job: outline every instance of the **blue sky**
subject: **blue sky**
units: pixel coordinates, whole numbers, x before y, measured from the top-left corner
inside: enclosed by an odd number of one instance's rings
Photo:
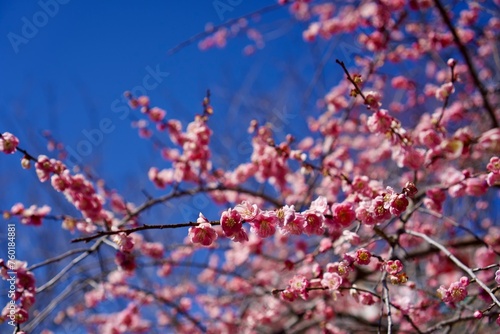
[[[153,104],[167,109],[169,117],[189,121],[200,109],[200,102],[209,87],[213,92],[213,103],[218,116],[222,117],[230,102],[215,91],[230,91],[245,80],[249,72],[255,72],[252,89],[260,87],[255,82],[268,86],[277,85],[282,78],[272,64],[286,61],[295,56],[288,40],[301,38],[298,30],[290,37],[287,31],[274,33],[285,37],[274,41],[261,52],[251,57],[242,57],[242,48],[249,43],[245,37],[230,41],[230,48],[200,52],[195,43],[173,56],[167,58],[166,51],[203,30],[207,22],[219,24],[226,20],[240,16],[274,3],[274,1],[243,1],[231,11],[219,13],[210,1],[187,1],[174,4],[157,1],[131,1],[109,2],[72,0],[60,5],[56,14],[20,43],[17,38],[26,36],[26,22],[35,23],[43,19],[43,6],[36,2],[14,2],[0,1],[0,74],[0,100],[1,130],[14,132],[20,139],[22,146],[34,154],[47,153],[41,131],[50,129],[58,140],[73,149],[87,137],[81,132],[98,128],[102,119],[107,118],[112,121],[113,130],[83,159],[83,163],[90,164],[111,182],[117,182],[112,186],[119,187],[119,178],[125,174],[148,170],[143,161],[154,159],[157,155],[150,150],[151,144],[137,138],[136,130],[131,128],[129,119],[120,118],[113,108],[124,103],[113,104],[122,98],[123,92],[143,83],[145,77],[152,71],[160,71],[162,76],[158,86],[148,92]],[[290,22],[286,8],[273,13],[267,14],[261,20],[275,21],[281,19]],[[10,163],[2,159],[0,168],[12,170]]]

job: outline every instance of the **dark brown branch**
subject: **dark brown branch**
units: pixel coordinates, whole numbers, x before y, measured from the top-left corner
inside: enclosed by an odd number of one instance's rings
[[[54,285],[73,267],[85,259],[89,255],[98,249],[103,242],[104,242],[105,238],[101,238],[94,243],[89,249],[74,259],[57,274],[49,281],[40,287],[35,289],[37,294]]]
[[[91,249],[89,248],[76,248],[78,249],[73,249],[66,252],[58,256],[48,259],[44,261],[31,266],[27,268],[28,271],[32,271],[38,268],[61,260],[74,254],[91,251]]]
[[[122,219],[122,224],[126,223],[131,219],[139,215],[140,213],[153,206],[167,201],[171,199],[186,196],[191,196],[200,193],[204,193],[216,191],[235,191],[246,194],[261,198],[274,205],[277,207],[283,206],[283,204],[271,197],[264,194],[261,194],[251,190],[240,187],[228,187],[221,185],[219,185],[214,187],[200,188],[193,189],[181,191],[179,190],[173,193],[168,194],[163,196],[156,199],[149,200],[143,204],[132,213],[128,215]]]
[[[443,20],[452,34],[454,41],[463,57],[467,65],[470,74],[473,80],[475,85],[478,89],[482,97],[484,106],[488,113],[492,123],[492,128],[496,128],[499,127],[499,123],[496,117],[495,112],[493,108],[488,99],[488,93],[486,89],[481,82],[476,71],[472,60],[467,51],[467,49],[461,41],[456,31],[456,30],[440,0],[433,0]]]
[[[31,155],[25,150],[21,148],[18,145],[17,150],[24,154],[24,156],[28,159],[33,161],[36,162],[39,160],[37,159]]]
[[[351,76],[348,70],[343,61],[341,61],[338,59],[336,59],[336,63],[340,65],[345,73],[347,77],[348,80],[352,83],[355,88],[356,92],[362,97],[366,104],[366,98],[359,87],[355,81]]]
[[[154,229],[158,230],[165,229],[181,228],[198,226],[199,224],[196,222],[189,222],[185,223],[173,224],[149,225],[145,224],[138,227],[127,229],[122,230],[106,231],[99,231],[95,234],[91,236],[87,237],[76,238],[71,241],[72,243],[83,242],[87,242],[100,237],[105,236],[115,235],[124,232],[122,233],[130,234],[138,231],[145,230]],[[210,221],[209,223],[212,225],[220,225],[220,221]]]
[[[459,317],[451,319],[446,320],[438,323],[427,330],[423,333],[431,333],[441,329],[446,326],[449,326],[457,323],[466,321],[475,320],[475,316],[468,316],[466,317]]]

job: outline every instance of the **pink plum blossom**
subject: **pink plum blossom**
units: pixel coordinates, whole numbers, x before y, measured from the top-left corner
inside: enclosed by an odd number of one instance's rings
[[[7,154],[11,154],[15,152],[16,152],[19,142],[18,138],[14,136],[14,135],[8,132],[4,132],[3,134],[0,134],[0,151],[1,151]]]
[[[198,225],[193,227],[189,227],[189,233],[190,239],[192,243],[198,243],[204,246],[208,246],[212,245],[217,238],[217,233],[207,219],[200,213],[197,221]]]

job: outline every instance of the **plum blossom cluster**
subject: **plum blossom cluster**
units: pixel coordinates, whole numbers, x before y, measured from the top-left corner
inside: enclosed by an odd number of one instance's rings
[[[73,204],[83,215],[86,218],[93,222],[110,220],[110,215],[103,210],[103,205],[105,201],[103,197],[97,193],[92,183],[88,181],[83,174],[72,175],[66,167],[61,161],[54,159],[50,159],[44,155],[40,155],[35,165],[37,175],[40,181],[44,182],[50,179],[52,187],[57,191],[63,193],[69,202]]]
[[[132,109],[140,108],[141,113],[147,115],[150,121],[154,123],[157,129],[161,131],[166,128],[167,124],[164,120],[166,115],[166,111],[160,108],[156,107],[150,107],[150,99],[146,96],[140,96],[136,98],[128,91],[124,93],[125,97],[129,99],[129,104]],[[142,138],[149,138],[153,135],[150,129],[148,129],[148,121],[143,119],[136,121],[131,124],[139,129],[139,136]]]
[[[240,18],[233,24],[227,27],[219,27],[216,30],[212,24],[207,24],[205,31],[210,34],[198,43],[199,49],[205,51],[214,48],[221,48],[225,47],[229,39],[234,38],[245,34],[250,43],[244,47],[243,54],[248,55],[255,53],[258,49],[262,49],[265,45],[263,36],[257,29],[249,27],[249,23],[247,19],[243,18]]]
[[[333,215],[326,216],[330,211],[330,206],[328,205],[325,197],[318,197],[318,199],[312,202],[310,208],[302,212],[296,212],[295,207],[286,205],[282,208],[277,210],[262,210],[255,204],[245,201],[223,212],[220,219],[220,225],[225,236],[237,242],[249,241],[247,233],[243,227],[243,222],[249,223],[251,232],[262,238],[267,238],[272,236],[278,231],[284,235],[299,235],[304,233],[308,235],[320,235],[324,233],[327,228],[337,228],[348,226],[354,221],[355,215],[351,205],[335,206],[333,210]],[[201,243],[206,246],[210,245],[215,239],[216,233],[206,219],[200,214],[198,221],[202,227],[191,228],[189,232],[191,240],[197,243]]]
[[[129,209],[120,196],[113,192],[104,192],[101,194],[87,178],[86,176],[80,173],[76,174],[72,174],[62,161],[42,155],[39,155],[37,159],[25,154],[21,161],[22,168],[30,168],[30,160],[35,160],[35,171],[38,178],[41,182],[45,182],[50,179],[52,187],[58,192],[63,193],[68,201],[74,205],[82,214],[85,219],[79,220],[67,217],[65,218],[62,227],[73,231],[75,228],[86,233],[90,233],[96,230],[96,224],[101,224],[105,223],[110,225],[116,223],[113,213],[104,209],[105,199],[108,196],[111,200],[111,208],[116,212],[122,214],[126,214]],[[51,209],[50,207],[45,205],[40,207],[33,205],[26,209],[23,204],[19,203],[14,205],[10,211],[3,214],[9,216],[18,216],[23,224],[38,226],[42,224],[42,219],[47,216]],[[18,143],[14,136],[4,136],[10,141]]]
[[[15,288],[14,295],[10,297],[15,304],[8,303],[3,309],[0,315],[0,323],[11,321],[13,317],[15,324],[21,324],[28,321],[30,308],[35,304],[35,277],[33,273],[27,270],[27,263],[17,260],[13,261],[9,260],[8,266],[3,259],[0,259],[0,275],[3,280],[14,280]],[[9,262],[15,262],[12,264]]]
[[[115,255],[115,262],[120,270],[129,274],[130,274],[136,269],[137,265],[136,260],[137,256],[142,255],[158,261],[164,257],[164,247],[162,243],[145,241],[140,234],[133,234],[129,235],[124,232],[120,232],[112,236],[112,240],[116,245],[118,249]]]
[[[281,192],[290,192],[290,180],[286,177],[293,172],[289,164],[290,160],[295,160],[301,163],[305,162],[307,155],[300,149],[293,149],[292,144],[294,140],[293,136],[287,135],[285,141],[276,144],[273,138],[273,130],[271,124],[259,124],[256,120],[252,120],[247,131],[252,134],[252,153],[250,158],[250,162],[240,164],[233,170],[216,170],[219,180],[226,187],[237,187],[242,184],[253,178],[260,183],[268,183]],[[218,193],[215,199],[221,202],[238,202],[242,200],[223,193]]]
[[[171,142],[180,147],[181,151],[176,148],[163,147],[161,152],[164,159],[171,162],[173,168],[167,168],[160,170],[156,167],[151,167],[148,173],[149,178],[158,188],[164,188],[168,185],[184,181],[197,183],[202,179],[208,177],[208,173],[211,169],[209,142],[213,131],[207,125],[208,116],[213,113],[208,97],[203,101],[204,111],[203,115],[197,115],[194,120],[188,124],[185,132],[182,131],[182,125],[180,121],[173,119],[166,120],[166,111],[157,107],[150,107],[150,102],[148,97],[142,96],[135,98],[128,92],[124,93],[129,99],[129,103],[132,108],[136,108],[140,107],[141,112],[149,117],[149,118],[156,126],[157,131],[164,132],[168,132]],[[152,136],[151,130],[147,129],[147,121],[142,119],[134,123],[139,129],[139,136],[147,138]]]
[[[128,236],[125,232],[121,232],[113,236],[112,239],[118,247],[118,250],[115,256],[115,262],[120,269],[127,271],[131,271],[135,270],[136,266],[135,255],[132,253],[135,243],[132,237]]]
[[[247,231],[243,227],[243,223],[249,223],[250,231],[261,238],[267,238],[273,236],[278,231],[283,235],[321,235],[327,231],[337,231],[347,228],[357,219],[366,225],[373,225],[386,221],[392,217],[401,215],[406,209],[409,203],[408,196],[414,196],[417,190],[413,183],[407,183],[402,193],[396,193],[389,186],[384,193],[375,197],[371,200],[365,199],[359,203],[357,209],[354,203],[348,200],[328,206],[325,196],[320,196],[310,204],[310,208],[301,212],[296,211],[294,205],[287,205],[275,210],[262,210],[255,204],[245,201],[223,212],[220,219],[220,223],[224,236],[236,242],[243,242],[248,241]],[[205,218],[200,214],[198,221],[203,227],[191,228],[189,232],[190,238],[208,247],[215,239],[216,233]],[[358,183],[357,191],[363,191],[360,187],[361,183]]]
[[[459,281],[451,283],[451,284],[447,289],[445,286],[441,285],[437,292],[439,298],[448,305],[452,307],[457,303],[463,300],[467,297],[468,293],[466,289],[470,282],[467,277],[461,277]]]
[[[390,260],[385,263],[385,268],[388,274],[389,274],[388,279],[392,284],[403,284],[407,282],[408,280],[408,276],[403,272],[403,265],[401,261],[399,260]]]
[[[390,187],[386,187],[385,191],[379,191],[380,195],[372,191],[369,185],[368,178],[364,177],[358,177],[353,180],[352,189],[359,203],[355,211],[356,213],[356,218],[363,223],[368,225],[372,225],[384,222],[395,216],[399,216],[406,211],[409,204],[409,200],[416,195],[418,190],[412,182],[407,182],[401,193],[397,193]],[[371,196],[366,196],[371,194]]]
[[[285,300],[289,301],[293,301],[300,296],[302,299],[307,300],[309,293],[310,281],[303,275],[295,275],[289,282],[288,287],[280,293],[280,297]]]
[[[326,290],[330,293],[336,295],[342,286],[346,289],[349,285],[349,275],[356,270],[356,266],[369,266],[373,257],[370,251],[364,248],[360,248],[353,252],[345,253],[341,261],[327,263],[323,271],[319,268],[313,269],[315,278],[307,279],[303,274],[296,274],[290,280],[287,288],[280,292],[280,297],[284,300],[291,302],[296,300],[299,297],[305,300],[309,299],[309,292],[318,288]],[[386,269],[392,274],[390,279],[394,284],[399,283],[406,283],[406,281],[398,277],[407,277],[399,272],[403,269],[401,264],[390,260]],[[352,294],[356,301],[366,305],[374,304],[375,300],[371,294],[365,292],[357,293]]]
[[[130,303],[127,307],[118,313],[108,314],[100,314],[92,316],[88,319],[88,324],[99,329],[99,333],[108,334],[117,334],[134,332],[135,333],[148,333],[151,329],[151,323],[143,318],[140,312],[140,307],[135,303]]]
[[[36,205],[32,205],[26,209],[22,203],[16,203],[11,209],[11,210],[4,213],[4,216],[16,216],[20,218],[22,224],[36,226],[40,226],[44,217],[46,217],[51,210],[49,206],[45,205],[41,207],[37,207]]]
[[[290,151],[289,148],[289,141],[276,146],[274,143],[272,130],[270,126],[263,125],[259,126],[256,122],[252,122],[249,129],[250,132],[254,132],[254,136],[252,140],[252,145],[253,151],[251,157],[251,161],[254,167],[251,174],[246,176],[254,176],[260,183],[267,179],[274,186],[282,191],[286,189],[287,182],[285,176],[291,171],[287,163]]]
[[[423,200],[426,207],[437,212],[442,212],[442,207],[447,197],[446,191],[453,198],[462,197],[466,195],[471,196],[482,196],[487,192],[489,187],[488,180],[495,182],[494,179],[494,172],[491,176],[484,173],[474,175],[470,169],[465,169],[460,171],[451,167],[445,170],[442,175],[442,187],[429,187],[426,192],[427,197]]]
[[[114,241],[119,248],[119,251],[124,252],[131,252],[133,249],[135,244],[134,239],[125,233],[124,232],[119,233],[112,236],[113,243]]]

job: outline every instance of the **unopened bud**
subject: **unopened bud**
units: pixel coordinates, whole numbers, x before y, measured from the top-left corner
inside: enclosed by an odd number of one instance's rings
[[[449,60],[448,58],[447,65],[450,67],[454,67],[457,63],[457,62],[454,58],[450,58]]]
[[[26,156],[21,159],[21,165],[23,169],[29,169],[31,166],[30,160]]]

